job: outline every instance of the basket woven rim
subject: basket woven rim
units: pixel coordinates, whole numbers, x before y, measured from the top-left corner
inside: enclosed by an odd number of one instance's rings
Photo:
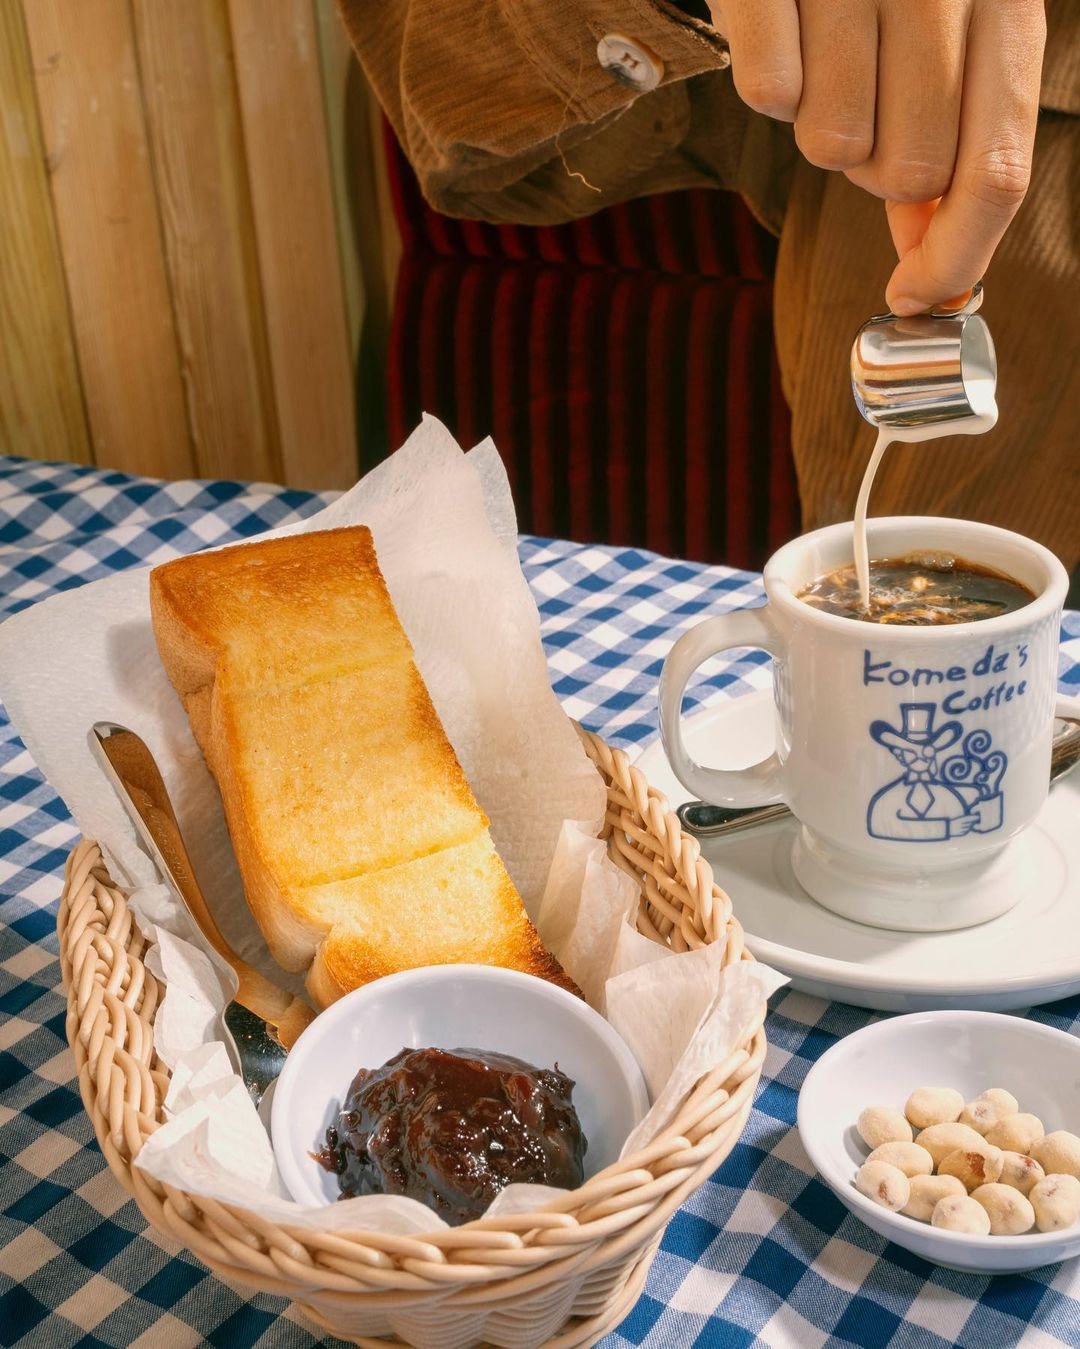
[[[622,1259],[654,1240],[670,1215],[734,1147],[751,1106],[765,1051],[765,999],[739,1047],[698,1081],[651,1143],[530,1214],[484,1217],[458,1227],[405,1237],[356,1229],[346,1233],[317,1232],[298,1224],[270,1222],[244,1208],[177,1191],[142,1172],[135,1162],[144,1141],[164,1122],[162,1105],[171,1074],[153,1050],[153,1022],[162,988],[141,960],[147,946],[121,891],[108,875],[98,845],[84,839],[69,856],[58,922],[62,969],[69,1002],[67,1031],[78,1065],[81,1094],[110,1167],[153,1224],[171,1232],[220,1274],[298,1299],[317,1290],[324,1316],[336,1297],[364,1295],[386,1306],[421,1293],[454,1297],[455,1307],[525,1293],[536,1281]],[[609,747],[599,736],[578,727],[586,750],[608,786],[608,810],[603,833],[611,860],[634,876],[641,889],[638,929],[677,951],[724,940],[723,968],[751,958],[728,895],[718,886],[697,842],[683,833],[663,794],[651,787],[623,751]]]

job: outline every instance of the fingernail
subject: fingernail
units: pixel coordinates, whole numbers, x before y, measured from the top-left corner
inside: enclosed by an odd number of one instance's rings
[[[938,310],[954,311],[958,311],[968,304],[971,299],[974,291],[970,289],[961,294],[936,306]]]
[[[910,316],[920,313],[926,306],[921,302],[907,297],[897,297],[889,301],[891,312],[898,316]]]

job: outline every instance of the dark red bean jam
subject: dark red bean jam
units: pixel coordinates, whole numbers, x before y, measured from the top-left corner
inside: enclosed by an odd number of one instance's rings
[[[313,1157],[338,1177],[341,1198],[372,1194],[402,1195],[426,1204],[452,1226],[479,1217],[504,1187],[518,1181],[573,1189],[582,1183],[586,1142],[572,1099],[574,1082],[557,1069],[537,1069],[509,1055],[466,1049],[451,1051],[428,1048],[403,1049],[379,1069],[360,1069],[350,1087],[337,1124],[327,1130],[325,1147]]]

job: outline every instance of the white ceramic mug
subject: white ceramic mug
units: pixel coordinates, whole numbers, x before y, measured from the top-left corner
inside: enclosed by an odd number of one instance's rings
[[[1005,846],[1033,821],[1047,795],[1056,693],[1060,621],[1068,580],[1064,567],[1047,549],[1017,534],[974,522],[927,517],[896,517],[868,521],[871,557],[884,560],[932,550],[1000,571],[1028,587],[1036,598],[1012,613],[977,622],[921,627],[871,624],[831,614],[795,598],[805,585],[852,560],[852,526],[845,523],[804,535],[781,548],[765,567],[766,606],[708,618],[677,640],[665,663],[660,683],[660,726],[665,749],[677,778],[697,797],[716,805],[749,806],[783,799],[801,824],[791,856],[795,875],[814,900],[848,918],[882,927],[925,931],[963,927],[987,920],[1009,909],[1023,895],[1024,850]],[[680,707],[688,679],[707,658],[734,647],[761,648],[774,656],[775,753],[757,765],[736,771],[698,765],[686,752]]]

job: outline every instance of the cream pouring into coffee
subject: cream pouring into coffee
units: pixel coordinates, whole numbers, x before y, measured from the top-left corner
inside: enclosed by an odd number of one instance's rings
[[[977,285],[962,308],[902,319],[890,314],[871,319],[860,329],[852,349],[852,388],[860,412],[879,432],[862,480],[854,514],[854,561],[863,609],[870,608],[870,563],[865,526],[873,482],[887,447],[894,442],[917,443],[955,434],[979,435],[993,428],[997,420],[995,351],[987,326],[975,313],[982,301],[981,287]]]
[[[936,423],[908,428],[883,427],[878,430],[877,438],[861,483],[857,498],[854,519],[854,559],[863,609],[870,610],[870,565],[866,527],[869,500],[874,480],[886,449],[894,442],[917,443],[955,434],[977,435],[990,430],[996,423],[998,414],[993,380],[975,382],[987,385],[985,389],[972,390],[972,406],[979,409],[973,416],[961,422]]]

